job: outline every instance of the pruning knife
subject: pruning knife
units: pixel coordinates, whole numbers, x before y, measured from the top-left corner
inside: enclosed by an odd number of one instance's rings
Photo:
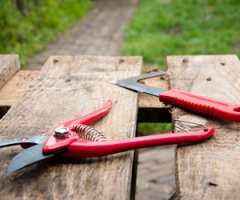
[[[212,116],[226,120],[236,122],[240,122],[240,105],[225,102],[202,96],[191,94],[177,89],[173,89],[166,91],[160,88],[157,88],[145,85],[139,82],[141,80],[158,76],[166,75],[166,72],[151,72],[149,73],[143,74],[139,76],[136,76],[120,80],[114,81],[112,83],[118,86],[126,88],[135,91],[146,93],[158,97],[160,101],[166,104],[170,104],[188,110]]]

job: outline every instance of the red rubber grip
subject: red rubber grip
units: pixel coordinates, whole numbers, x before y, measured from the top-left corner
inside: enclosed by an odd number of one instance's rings
[[[236,104],[233,104],[220,101],[206,97],[195,95],[175,89],[173,89],[168,91],[164,92],[159,95],[159,100],[162,102],[173,105],[192,111],[200,113],[217,117],[228,121],[239,122],[240,122],[240,105]]]

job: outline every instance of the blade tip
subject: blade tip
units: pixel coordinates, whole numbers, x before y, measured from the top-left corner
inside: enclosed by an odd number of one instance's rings
[[[118,81],[111,81],[112,84],[117,85],[119,84]]]
[[[14,172],[16,171],[11,171],[7,170],[6,175],[7,176],[8,176]]]
[[[8,176],[13,173],[23,168],[24,167],[20,167],[16,168],[15,166],[12,166],[11,161],[7,169],[6,176]]]

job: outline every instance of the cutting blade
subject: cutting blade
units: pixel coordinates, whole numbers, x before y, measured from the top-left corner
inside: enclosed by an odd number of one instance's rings
[[[7,146],[20,145],[28,144],[33,145],[41,144],[45,142],[47,140],[48,136],[29,136],[27,137],[21,137],[6,139],[1,139],[0,142],[0,148],[7,147]]]
[[[139,83],[139,81],[144,79],[151,78],[158,76],[166,75],[166,73],[164,72],[150,72],[150,73],[139,75],[141,76],[137,76],[124,79],[115,81],[112,81],[112,84],[126,88],[134,91],[146,93],[151,95],[159,97],[158,96],[163,92],[165,92],[166,91],[160,88],[157,88],[145,85],[141,83]]]
[[[42,153],[42,149],[44,144],[39,144],[24,150],[18,154],[10,161],[7,171],[7,175],[11,175],[10,174],[23,168],[33,164],[40,161],[50,158],[54,156],[54,154],[45,155]]]

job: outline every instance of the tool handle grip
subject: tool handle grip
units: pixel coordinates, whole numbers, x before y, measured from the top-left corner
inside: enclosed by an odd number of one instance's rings
[[[108,100],[106,104],[100,108],[96,110],[91,113],[85,115],[75,119],[70,120],[61,124],[59,127],[63,126],[66,127],[72,127],[76,124],[83,124],[87,125],[92,123],[96,121],[105,115],[109,112],[112,106],[112,101],[110,100]]]
[[[201,96],[195,95],[175,89],[173,89],[168,91],[164,92],[159,95],[159,100],[165,103],[173,105],[192,111],[217,117],[228,121],[239,122],[240,122],[240,105],[228,103],[209,98]]]
[[[64,155],[67,157],[74,158],[78,158],[99,157],[122,152],[142,148],[164,145],[192,143],[204,140],[212,136],[214,132],[214,127],[209,127],[205,129],[193,132],[176,133],[164,134],[160,134],[149,136],[145,136],[125,139],[109,141],[110,142],[89,142],[85,140],[80,140],[71,144],[68,149],[68,153]]]

